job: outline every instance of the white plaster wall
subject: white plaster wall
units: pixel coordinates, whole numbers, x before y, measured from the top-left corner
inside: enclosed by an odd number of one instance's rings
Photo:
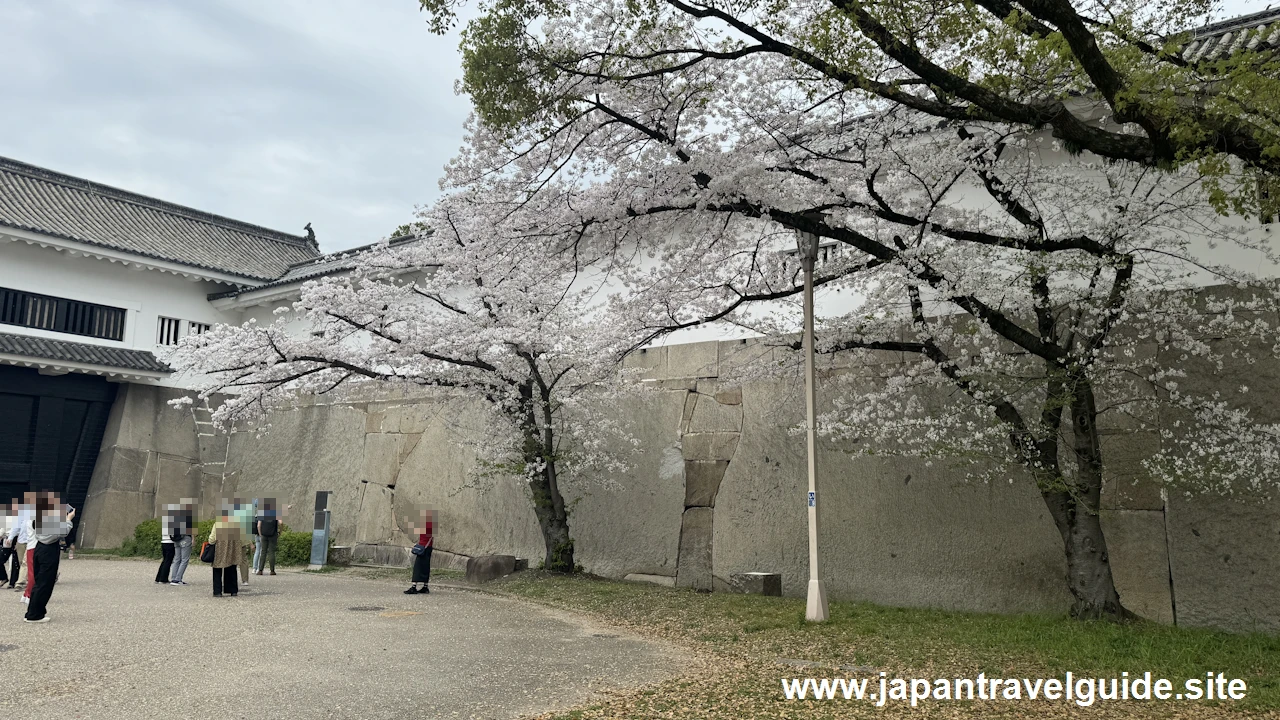
[[[156,351],[158,320],[161,316],[214,324],[239,321],[239,314],[219,312],[207,300],[207,294],[229,290],[226,284],[191,279],[155,270],[134,269],[124,265],[15,241],[0,242],[0,286],[57,297],[124,308],[128,311],[123,342],[0,324],[0,332],[28,335],[73,342],[150,351]],[[172,384],[170,380],[159,384]]]

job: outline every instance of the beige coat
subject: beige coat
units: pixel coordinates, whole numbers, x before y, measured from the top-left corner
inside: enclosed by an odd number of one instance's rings
[[[217,522],[210,534],[210,542],[215,542],[215,555],[212,566],[217,569],[237,566],[240,561],[243,551],[244,536],[239,523],[233,520],[228,522]]]

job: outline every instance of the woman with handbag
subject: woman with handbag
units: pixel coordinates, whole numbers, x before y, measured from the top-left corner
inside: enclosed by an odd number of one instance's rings
[[[429,594],[428,584],[430,576],[431,555],[433,550],[434,532],[434,511],[428,509],[422,511],[420,519],[421,525],[414,528],[418,535],[417,542],[411,550],[414,560],[410,588],[406,590],[404,594]]]
[[[238,576],[239,563],[243,553],[244,539],[242,533],[241,524],[231,511],[224,507],[221,517],[210,532],[209,543],[212,547],[213,585],[213,597],[221,597],[225,594],[234,597],[238,594]],[[202,560],[206,552],[202,551]]]

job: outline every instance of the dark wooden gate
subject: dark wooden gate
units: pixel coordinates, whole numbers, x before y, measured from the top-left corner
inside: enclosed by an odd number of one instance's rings
[[[76,374],[45,376],[33,369],[0,365],[0,500],[9,500],[29,490],[57,490],[65,501],[78,509],[83,507],[117,386],[100,377]]]

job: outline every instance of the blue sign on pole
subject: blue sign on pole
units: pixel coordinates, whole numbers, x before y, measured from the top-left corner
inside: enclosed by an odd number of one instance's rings
[[[816,507],[816,491],[809,491],[807,495],[807,501],[808,507]]]

